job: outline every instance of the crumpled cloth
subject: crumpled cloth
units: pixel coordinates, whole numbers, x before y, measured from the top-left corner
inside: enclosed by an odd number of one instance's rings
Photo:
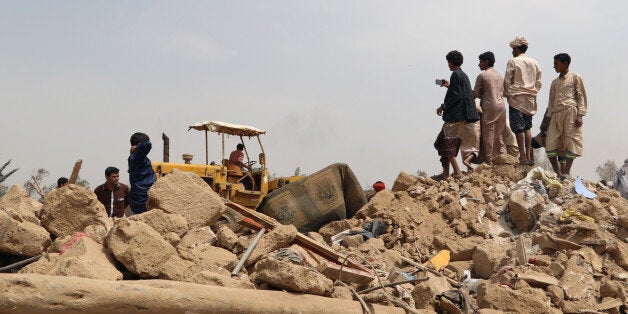
[[[579,212],[576,209],[572,208],[567,209],[569,210],[564,211],[560,218],[560,222],[565,222],[569,220],[572,217],[576,218],[583,221],[591,221],[595,222],[595,219],[589,216],[583,214]]]

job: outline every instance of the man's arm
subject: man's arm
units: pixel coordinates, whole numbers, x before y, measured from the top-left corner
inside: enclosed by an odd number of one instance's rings
[[[510,89],[513,82],[514,70],[515,72],[514,62],[510,59],[507,64],[506,71],[504,77],[504,88],[503,95],[508,101],[510,104],[510,98],[512,97],[510,93]]]
[[[552,82],[550,88],[548,105],[546,110],[545,117],[551,117],[551,113],[552,113],[555,96],[555,87],[554,82]]]
[[[477,76],[473,92],[475,98],[481,98],[483,86],[482,85],[482,73]]]
[[[542,86],[542,82],[541,80],[542,76],[542,72],[537,62],[536,64],[536,70],[537,72],[535,85],[535,89],[537,93],[539,92]]]
[[[142,160],[150,151],[152,147],[152,143],[150,141],[146,141],[138,144],[135,149],[136,156],[136,160]]]

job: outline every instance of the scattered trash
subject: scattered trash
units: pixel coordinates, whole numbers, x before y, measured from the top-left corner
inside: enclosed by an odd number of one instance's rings
[[[580,176],[577,176],[576,180],[574,182],[574,188],[576,192],[577,193],[582,195],[586,197],[587,198],[592,199],[596,197],[597,195],[586,188],[583,184]]]
[[[575,209],[573,208],[569,208],[568,210],[564,211],[560,218],[560,222],[571,222],[571,217],[573,217],[583,221],[595,221],[595,219],[589,216],[582,214]]]

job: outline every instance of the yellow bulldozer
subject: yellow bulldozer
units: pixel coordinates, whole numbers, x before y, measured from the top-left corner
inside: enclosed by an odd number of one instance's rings
[[[158,178],[167,175],[175,169],[182,171],[195,173],[211,186],[220,196],[240,205],[253,209],[257,207],[265,195],[285,185],[298,180],[304,176],[297,176],[274,178],[269,178],[269,173],[266,163],[266,154],[260,136],[267,132],[251,126],[233,124],[216,121],[206,121],[191,125],[188,130],[205,131],[205,164],[191,164],[192,156],[188,154],[183,154],[184,163],[172,163],[168,161],[168,139],[164,134],[164,162],[152,162],[152,166]],[[225,148],[225,135],[239,137],[240,143],[244,145],[244,152],[247,164],[252,167],[250,171],[245,171],[240,167],[231,163],[226,155]],[[219,163],[209,161],[208,132],[218,133],[221,137],[222,157]],[[251,160],[248,147],[245,143],[245,137],[251,142],[253,138],[257,139],[260,150],[257,161]]]

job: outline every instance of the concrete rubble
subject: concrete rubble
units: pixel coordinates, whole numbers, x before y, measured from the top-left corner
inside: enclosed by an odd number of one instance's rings
[[[542,179],[556,180],[554,173],[540,169],[521,168],[516,159],[504,154],[496,158],[493,166],[482,164],[461,180],[450,179],[438,181],[401,172],[392,189],[378,192],[351,218],[332,222],[306,235],[315,243],[344,256],[376,277],[370,283],[358,284],[348,278],[330,278],[330,261],[297,243],[299,234],[294,226],[278,225],[264,234],[239,272],[230,275],[258,231],[219,218],[228,210],[222,199],[196,175],[176,171],[158,180],[149,192],[148,212],[126,218],[110,219],[91,191],[73,184],[50,192],[42,204],[32,200],[20,186],[13,186],[0,201],[0,268],[33,256],[41,256],[27,265],[3,270],[17,274],[0,274],[0,307],[32,312],[45,312],[51,309],[73,311],[86,305],[76,300],[91,298],[104,309],[124,309],[133,312],[143,306],[153,310],[208,312],[224,310],[206,302],[186,303],[163,289],[185,287],[186,298],[207,298],[202,290],[214,291],[215,298],[248,296],[249,302],[270,302],[257,308],[269,312],[282,312],[282,307],[295,300],[292,310],[302,312],[362,312],[361,302],[370,303],[375,312],[528,313],[625,312],[628,293],[628,202],[615,191],[589,181],[582,182],[597,197],[589,199],[575,192],[573,179],[562,181],[560,192]],[[150,303],[133,287],[136,283],[144,293],[167,296],[169,301]],[[71,289],[71,280],[83,296],[48,289]],[[376,238],[367,226],[375,222],[383,224]],[[450,258],[444,262],[432,259],[445,250]],[[269,297],[277,290],[290,292],[289,297]],[[302,306],[308,302],[327,303],[328,307]],[[48,301],[28,295],[55,296]],[[134,308],[132,295],[136,295],[138,308]],[[227,298],[215,304],[229,304]]]

